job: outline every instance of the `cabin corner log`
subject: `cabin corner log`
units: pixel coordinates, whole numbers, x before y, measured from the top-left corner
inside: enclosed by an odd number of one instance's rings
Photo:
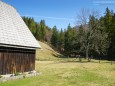
[[[15,74],[17,72],[23,72],[21,73],[25,72],[35,70],[35,49],[27,49],[15,48],[1,47],[0,48],[0,73],[1,75],[6,74]]]

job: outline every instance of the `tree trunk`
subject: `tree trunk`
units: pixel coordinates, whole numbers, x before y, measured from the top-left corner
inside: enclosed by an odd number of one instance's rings
[[[99,56],[99,64],[101,59]]]
[[[68,57],[68,63],[69,61],[69,55]]]
[[[90,62],[89,53],[89,42],[86,48],[86,57],[88,60],[88,62]]]

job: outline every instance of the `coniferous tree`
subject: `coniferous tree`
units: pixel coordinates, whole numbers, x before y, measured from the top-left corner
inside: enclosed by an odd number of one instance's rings
[[[75,49],[76,39],[76,29],[71,27],[70,24],[69,24],[67,28],[67,31],[65,31],[65,35],[64,39],[65,37],[64,42],[64,48],[65,52],[68,52],[66,54],[70,55]]]
[[[42,20],[40,22],[40,31],[41,33],[40,34],[41,40],[45,40],[46,31],[46,27],[45,22],[46,21]]]
[[[59,49],[60,51],[64,51],[64,33],[62,29],[61,30],[59,33],[59,39],[58,43]]]
[[[115,47],[114,49],[115,46],[115,42],[114,44],[115,38],[115,34],[114,36],[115,32],[115,27],[114,29],[115,25],[114,22],[115,24],[115,18],[114,20],[115,16],[114,17],[113,13],[110,13],[112,12],[108,9],[110,8],[106,8],[106,12],[104,17],[105,21],[104,22],[105,30],[108,35],[108,39],[110,43],[109,46],[108,50],[108,54],[109,60],[111,59],[112,60],[113,59],[115,55],[114,56],[115,51]]]
[[[58,36],[59,38],[57,27],[55,25],[52,30],[52,32],[51,43],[54,47],[58,48]]]
[[[68,53],[71,49],[71,29],[72,29],[69,23],[66,33],[65,31],[65,35],[64,46],[65,51]]]

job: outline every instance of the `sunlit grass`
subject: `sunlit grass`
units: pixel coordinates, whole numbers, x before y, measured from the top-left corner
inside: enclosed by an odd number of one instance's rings
[[[36,61],[36,69],[38,72],[42,72],[42,74],[35,77],[27,78],[20,80],[10,81],[3,83],[0,84],[0,86],[114,86],[115,84],[115,64],[111,65],[110,63],[106,63],[109,61],[103,61],[100,63],[97,62],[99,61],[94,60],[94,62],[82,62],[84,63],[76,62],[71,62],[55,61]]]
[[[81,61],[80,63],[78,58],[62,58],[58,57],[62,54],[60,54],[54,50],[49,46],[41,42],[40,41],[40,46],[41,44],[43,50],[37,50],[36,59],[37,59],[36,64],[36,71],[42,73],[39,75],[34,77],[26,78],[19,80],[10,81],[2,83],[0,83],[0,86],[115,86],[115,61],[111,66],[111,62],[106,60],[102,60],[101,59],[100,64],[98,60],[91,60],[91,62],[88,62],[87,59],[82,58],[82,63]]]
[[[37,49],[36,54],[36,59],[41,61],[44,60],[49,60],[47,61],[52,60],[57,60],[58,58],[61,54],[56,51],[53,49],[47,44],[39,41],[40,46],[41,44],[42,49]]]

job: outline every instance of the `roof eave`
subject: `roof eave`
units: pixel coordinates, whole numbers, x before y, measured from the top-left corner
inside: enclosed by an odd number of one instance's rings
[[[26,46],[15,45],[3,44],[0,43],[0,46],[5,47],[17,48],[30,49],[41,49],[41,45],[40,47],[36,47]]]

